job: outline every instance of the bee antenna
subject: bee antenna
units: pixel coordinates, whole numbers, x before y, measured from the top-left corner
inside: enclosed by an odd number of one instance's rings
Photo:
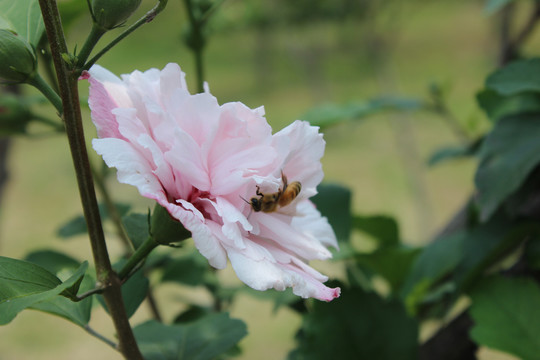
[[[248,204],[251,205],[251,202],[250,202],[241,196],[238,196]]]

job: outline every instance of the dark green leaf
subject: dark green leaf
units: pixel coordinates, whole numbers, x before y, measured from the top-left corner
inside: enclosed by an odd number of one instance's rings
[[[487,78],[486,83],[486,87],[494,90],[503,95],[511,95],[522,92],[531,91],[540,92],[540,58],[535,58],[533,59],[521,60],[513,62],[503,68],[496,71]]]
[[[323,216],[327,217],[330,224],[334,230],[335,233],[338,240],[346,242],[349,240],[351,228],[351,191],[347,188],[343,186],[335,184],[321,184],[318,188],[318,194],[311,199]]]
[[[63,253],[53,250],[39,250],[31,253],[26,256],[25,260],[31,262],[40,266],[44,268],[54,274],[58,275],[58,273],[65,269],[69,269],[72,270],[76,269],[80,266],[80,262],[73,258]]]
[[[149,232],[148,215],[146,214],[131,213],[122,217],[122,221],[127,233],[130,240],[136,248],[140,247],[143,243],[149,236]]]
[[[486,89],[477,94],[477,101],[480,106],[486,113],[486,114],[493,123],[506,116],[515,115],[519,113],[534,112],[540,112],[540,94],[536,92],[523,92],[509,96],[501,95],[494,90]]]
[[[470,332],[471,338],[479,344],[510,353],[524,360],[532,360],[537,359],[540,352],[540,306],[540,289],[534,279],[493,277],[485,280],[471,292],[472,305],[470,312],[475,324]]]
[[[206,278],[213,275],[206,259],[197,253],[194,252],[179,258],[171,259],[164,268],[164,272],[162,278],[162,282],[171,281],[193,286],[204,285]]]
[[[0,257],[0,325],[9,323],[19,312],[37,303],[49,300],[61,294],[64,296],[72,296],[77,293],[81,281],[88,265],[85,261],[78,270],[66,281],[62,283],[58,278],[44,268],[28,262],[4,257]]]
[[[475,178],[475,183],[478,190],[478,201],[481,212],[481,217],[484,221],[489,218],[509,195],[517,190],[540,160],[540,114],[522,114],[514,116],[506,117],[497,122],[494,128],[482,144],[480,155],[480,163]]]
[[[421,254],[417,257],[407,278],[403,287],[402,296],[404,297],[413,292],[415,296],[425,295],[424,292],[428,290],[430,286],[438,281],[451,272],[457,265],[461,259],[463,252],[463,245],[466,238],[466,232],[457,232],[453,234],[438,238],[424,248]]]
[[[11,0],[0,0],[0,28],[12,30],[21,36],[30,44],[36,47],[42,36],[45,29],[41,14],[40,8],[38,0],[19,0],[15,1]]]
[[[52,299],[34,304],[31,308],[53,314],[64,318],[82,327],[88,324],[91,316],[92,304],[93,297],[91,296],[77,302],[74,302],[65,297],[58,295]],[[93,289],[95,285],[95,280],[88,274],[86,274],[83,279],[78,292],[84,292]]]
[[[359,120],[379,112],[387,110],[406,111],[417,110],[426,106],[422,100],[401,98],[386,97],[371,100],[366,102],[358,102],[347,104],[326,104],[312,109],[301,117],[313,125],[323,127],[337,124],[343,122],[353,120]]]
[[[64,238],[69,238],[77,235],[86,234],[87,232],[87,228],[86,221],[83,215],[80,215],[73,218],[60,227],[57,231],[57,236]],[[105,204],[99,204],[99,210],[102,221],[109,218],[109,213]],[[117,209],[121,216],[125,214],[130,210],[130,205],[124,204],[116,204]]]
[[[432,154],[428,161],[428,166],[433,166],[445,161],[450,160],[461,158],[471,157],[476,155],[483,141],[483,138],[480,138],[475,141],[469,144],[452,146],[440,148]]]
[[[417,359],[418,338],[418,325],[414,319],[408,317],[402,304],[396,300],[386,301],[374,293],[367,293],[358,288],[349,289],[342,287],[341,297],[328,303],[320,302],[314,302],[311,311],[304,316],[302,327],[297,337],[299,346],[289,356],[290,360],[355,359],[399,360]]]
[[[533,269],[540,270],[540,237],[535,237],[528,240],[525,246],[525,258],[528,266]]]
[[[382,246],[391,246],[398,245],[400,241],[398,225],[394,218],[382,215],[366,216],[355,215],[353,219],[353,228],[361,231],[373,237]]]
[[[474,284],[487,268],[511,253],[515,249],[526,239],[532,236],[537,236],[540,230],[538,226],[531,222],[513,222],[501,213],[498,213],[488,222],[474,228],[468,231],[463,246],[463,253],[461,261],[457,267],[453,278],[458,286],[465,291]]]
[[[401,246],[397,246],[393,247],[386,247],[380,248],[369,254],[359,254],[356,258],[356,262],[369,268],[374,272],[380,275],[386,279],[390,285],[394,293],[399,291],[405,280],[417,255],[420,251],[420,249]]]
[[[134,328],[134,332],[142,353],[146,360],[211,360],[230,349],[247,334],[246,326],[242,321],[230,318],[226,313],[208,315],[194,322],[186,324],[165,325],[152,320],[144,323]]]

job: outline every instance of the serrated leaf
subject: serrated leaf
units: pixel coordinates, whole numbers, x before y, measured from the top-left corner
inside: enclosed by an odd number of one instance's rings
[[[524,360],[532,360],[537,359],[540,352],[540,306],[540,289],[534,279],[522,278],[505,278],[497,276],[487,279],[474,288],[470,295],[472,300],[470,312],[475,324],[470,333],[473,340],[479,344],[513,354]]]
[[[533,58],[535,59],[520,60],[513,62],[491,74],[486,80],[486,87],[496,91],[502,95],[512,95],[523,92],[529,91],[540,92],[540,58]]]
[[[38,0],[0,0],[0,25],[4,28],[14,31],[36,48],[43,34],[45,29]]]
[[[497,122],[494,128],[484,141],[480,153],[480,162],[475,177],[475,183],[478,190],[478,203],[480,207],[482,220],[487,220],[510,194],[517,190],[540,161],[540,117],[540,113],[524,114],[506,117]]]
[[[85,261],[74,274],[69,279],[62,283],[58,278],[44,268],[28,262],[20,260],[12,259],[0,256],[0,325],[7,324],[21,311],[37,303],[49,300],[60,294],[64,296],[71,296],[76,293],[88,265]]]
[[[418,339],[418,325],[414,319],[408,317],[402,304],[397,300],[386,301],[374,293],[368,293],[358,288],[349,289],[342,287],[341,297],[328,303],[314,302],[310,312],[304,315],[302,327],[297,336],[298,346],[289,356],[289,360],[310,359],[308,360],[345,359],[409,360],[417,359]]]
[[[322,184],[317,187],[318,194],[311,198],[311,199],[323,216],[327,217],[329,222],[333,229],[339,241],[348,241],[350,237],[351,227],[351,191],[346,187],[336,184]]]
[[[240,341],[247,333],[246,326],[241,320],[231,319],[227,313],[207,315],[196,321],[184,324],[167,325],[151,320],[134,328],[134,333],[145,360],[210,360],[227,351]]]

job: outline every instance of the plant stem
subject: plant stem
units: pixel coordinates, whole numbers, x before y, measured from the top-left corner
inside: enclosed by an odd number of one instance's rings
[[[32,78],[28,80],[28,84],[29,84],[35,87],[51,102],[58,112],[59,114],[63,114],[63,109],[62,100],[58,94],[58,93],[53,90],[49,85],[40,75],[36,73]]]
[[[90,54],[92,50],[95,46],[99,40],[106,32],[106,30],[98,25],[94,22],[91,29],[90,33],[87,38],[79,54],[76,54],[78,59],[77,62],[78,66],[81,67],[84,65]]]
[[[90,334],[100,340],[114,349],[117,349],[117,344],[111,340],[100,334],[94,330],[88,325],[84,325],[84,330]]]
[[[130,26],[116,38],[107,45],[101,50],[93,57],[89,61],[85,63],[81,70],[87,70],[101,58],[102,56],[119,42],[138,28],[143,25],[152,21],[166,6],[168,0],[159,0],[155,7],[148,12],[140,19],[136,22]]]
[[[78,74],[69,67],[61,55],[68,55],[67,47],[61,23],[56,0],[39,0],[46,30],[51,49],[51,53],[56,71],[63,108],[62,114],[66,128],[66,132],[76,173],[80,196],[86,221],[94,259],[98,281],[105,286],[103,295],[106,302],[116,330],[119,342],[118,349],[127,360],[143,360],[127,317],[121,293],[121,281],[112,269],[102,228],[85,142],[77,84]]]
[[[184,0],[185,5],[189,20],[191,29],[191,35],[190,42],[188,45],[192,50],[194,54],[197,80],[197,89],[198,93],[204,92],[204,67],[203,60],[204,40],[202,31],[205,21],[205,20],[198,19],[195,15],[195,10],[193,4],[191,0]]]
[[[147,240],[142,244],[128,260],[127,262],[119,272],[118,275],[122,281],[126,279],[131,273],[134,268],[138,265],[147,257],[150,252],[160,244],[153,239],[150,235]]]

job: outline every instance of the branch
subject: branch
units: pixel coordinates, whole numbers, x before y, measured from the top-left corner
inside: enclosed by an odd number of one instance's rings
[[[77,84],[77,74],[68,64],[62,56],[69,57],[66,43],[56,2],[55,0],[39,0],[53,60],[58,80],[60,96],[62,100],[63,112],[63,117],[77,179],[83,209],[86,221],[94,259],[98,281],[106,287],[103,294],[111,315],[119,340],[118,349],[127,360],[143,360],[142,356],[136,342],[126,314],[120,288],[121,282],[112,269],[105,241],[92,178],[84,136]]]

